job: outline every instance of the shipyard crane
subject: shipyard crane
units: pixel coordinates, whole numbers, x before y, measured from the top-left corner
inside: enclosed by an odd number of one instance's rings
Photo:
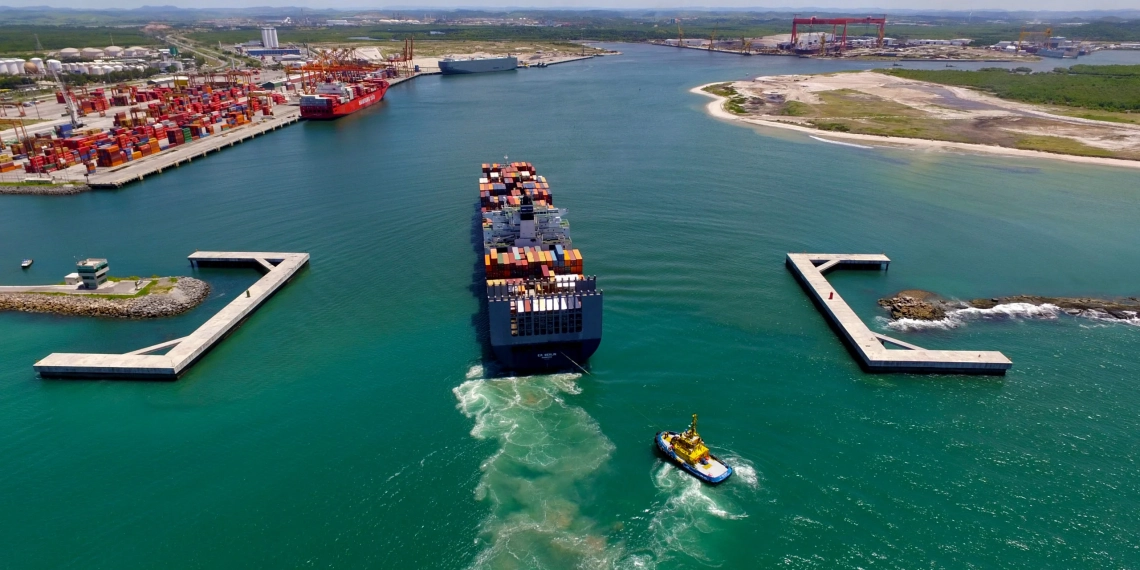
[[[745,55],[751,55],[751,51],[753,47],[751,39],[743,37],[741,39],[742,44],[741,53]]]
[[[1046,28],[1043,32],[1026,31],[1023,26],[1020,32],[1016,51],[1019,53],[1022,52],[1022,46],[1027,36],[1032,39],[1042,33],[1043,35],[1040,45],[1045,45],[1052,35],[1052,28],[1050,27]]]
[[[712,51],[714,48],[715,40],[718,27],[717,24],[714,24],[714,29],[711,34],[710,37],[709,51]]]
[[[681,24],[679,19],[677,22],[678,30],[678,48],[684,47],[684,36]]]
[[[813,32],[816,24],[825,25],[829,24],[833,25],[832,41],[834,42],[839,26],[843,27],[840,48],[841,52],[845,47],[847,39],[847,25],[875,25],[878,29],[878,38],[876,47],[882,47],[885,34],[886,17],[844,18],[823,18],[815,17],[801,18],[797,15],[793,17],[791,44],[795,47],[798,37],[798,26],[806,24],[809,28],[809,33]],[[820,45],[821,51],[826,51],[824,42],[821,37]]]

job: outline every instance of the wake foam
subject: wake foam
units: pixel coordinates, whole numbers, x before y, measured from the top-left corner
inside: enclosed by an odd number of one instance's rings
[[[659,460],[651,469],[650,478],[658,495],[643,516],[633,518],[646,527],[631,530],[624,541],[612,540],[579,510],[579,491],[616,450],[594,419],[583,410],[567,403],[565,397],[581,393],[578,374],[482,379],[483,367],[475,366],[468,371],[466,381],[453,389],[459,410],[475,423],[470,433],[475,439],[497,441],[500,447],[481,464],[482,476],[475,490],[476,499],[490,503],[490,513],[483,522],[477,544],[482,546],[470,568],[587,569],[654,569],[658,563],[682,554],[707,564],[715,563],[703,549],[704,537],[723,525],[748,517],[738,505],[740,499],[754,496],[761,488],[760,475],[750,462],[732,454],[722,456],[736,471],[730,479],[716,487],[708,486],[671,464]]]
[[[1028,303],[1007,303],[984,309],[971,307],[948,310],[946,318],[932,321],[904,318],[891,321],[883,317],[877,317],[885,327],[897,331],[938,330],[947,330],[964,326],[968,321],[977,320],[1056,319],[1063,311],[1057,306],[1050,304],[1035,305]]]
[[[717,530],[720,521],[730,521],[746,518],[747,514],[730,499],[729,487],[740,473],[736,473],[726,482],[715,488],[707,485],[670,463],[661,460],[653,467],[652,478],[660,498],[653,510],[649,525],[649,547],[657,561],[667,560],[675,553],[679,552],[704,563],[712,562],[702,546],[704,536]]]
[[[473,563],[472,568],[585,568],[646,567],[640,559],[623,557],[621,546],[610,546],[591,520],[579,513],[577,489],[612,455],[615,446],[603,435],[596,421],[580,408],[568,405],[563,397],[580,393],[577,373],[481,380],[482,367],[472,367],[465,382],[453,389],[461,412],[476,422],[470,434],[477,439],[499,441],[500,448],[480,465],[483,475],[476,489],[476,499],[489,502],[492,510],[481,526],[481,543],[486,544]]]

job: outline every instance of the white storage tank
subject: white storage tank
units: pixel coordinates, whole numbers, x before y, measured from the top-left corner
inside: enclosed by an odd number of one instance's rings
[[[103,50],[96,48],[83,48],[80,52],[81,57],[85,59],[97,59],[102,58],[104,54]]]
[[[25,69],[24,68],[25,60],[21,59],[11,59],[9,65],[9,73],[15,75],[20,75],[24,74]]]
[[[58,60],[52,59],[48,59],[46,63],[47,70],[54,71],[58,72],[62,70],[62,63]]]
[[[62,59],[78,59],[81,55],[80,51],[75,48],[65,48],[59,51],[59,57]]]
[[[28,61],[35,67],[35,72],[40,74],[45,73],[47,69],[42,58],[33,58]]]
[[[9,75],[10,73],[8,66],[8,59],[0,59],[0,75]]]
[[[109,46],[103,50],[106,57],[116,58],[122,56],[124,48],[117,46]]]
[[[120,65],[116,65],[112,66],[112,71],[117,72],[121,72],[124,70],[124,66]]]
[[[103,75],[104,71],[103,66],[97,65],[93,65],[88,67],[89,74],[94,75]]]

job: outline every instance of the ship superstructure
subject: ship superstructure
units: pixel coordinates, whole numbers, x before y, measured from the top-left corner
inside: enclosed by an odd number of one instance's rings
[[[596,277],[583,274],[583,255],[573,245],[565,209],[555,207],[548,183],[530,163],[517,162],[508,164],[484,164],[479,184],[490,344],[498,360],[510,369],[536,370],[580,367],[598,348],[601,338],[603,292],[597,287]]]
[[[380,77],[371,75],[352,82],[340,81],[328,81],[316,84],[313,92],[302,95],[300,103],[301,117],[308,119],[333,119],[353,113],[383,100],[390,83]]]

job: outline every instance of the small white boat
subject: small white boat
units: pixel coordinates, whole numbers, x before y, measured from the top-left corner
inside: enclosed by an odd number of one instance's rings
[[[30,267],[34,262],[34,260],[30,258],[26,259],[24,259],[21,264],[21,269],[26,269]]]

